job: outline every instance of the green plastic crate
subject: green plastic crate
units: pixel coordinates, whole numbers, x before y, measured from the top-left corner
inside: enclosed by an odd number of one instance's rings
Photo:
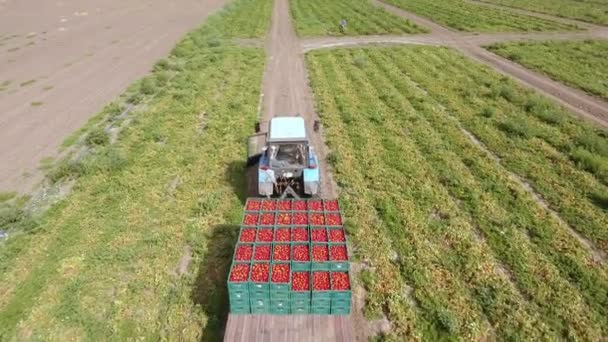
[[[346,300],[351,300],[352,296],[352,291],[348,290],[349,291],[332,291],[331,297],[332,299],[341,300],[339,299]]]
[[[309,291],[291,291],[290,294],[290,299],[295,300],[310,300],[311,298],[311,292]]]
[[[298,242],[296,243],[292,243],[291,250],[291,256],[290,258],[291,262],[291,266],[292,272],[295,271],[310,271],[311,269],[310,254],[311,252],[310,243],[302,243]],[[309,249],[309,261],[296,261],[293,256],[294,254],[294,248],[298,245],[307,245]]]
[[[331,302],[331,299],[329,298],[325,298],[313,297],[311,300],[311,305],[316,306],[314,305],[330,306]]]
[[[251,314],[270,314],[270,308],[268,307],[255,307],[257,308],[252,307],[251,310]]]
[[[333,272],[330,273],[330,278],[332,289],[331,296],[332,300],[346,300],[350,301],[352,297],[352,291],[350,290],[333,290],[333,281],[331,275],[331,273],[335,273]],[[340,273],[346,273],[348,277],[349,284],[350,284],[352,288],[352,279],[350,276],[350,272],[346,271],[347,272],[341,272],[340,270]]]
[[[270,278],[270,263],[268,262],[254,262],[252,263],[251,263],[249,279],[249,289],[250,297],[253,293],[257,292],[261,292],[262,291],[268,294],[269,294],[270,284],[269,279],[268,282],[257,282],[252,280],[252,278],[253,268],[255,264],[268,264],[269,268],[269,276]]]
[[[329,260],[325,261],[314,261],[313,258],[313,248],[316,246],[325,246],[328,250],[328,259],[329,257],[329,244],[327,243],[311,243],[310,250],[311,270],[314,271],[329,271],[331,267],[331,263]]]
[[[270,295],[268,291],[264,290],[256,290],[254,291],[250,291],[249,294],[249,298],[252,299],[259,299],[257,298],[264,299],[269,299],[270,297]]]
[[[310,306],[311,304],[311,300],[310,298],[306,299],[296,299],[290,298],[290,300],[291,306],[296,307]]]
[[[268,298],[263,298],[265,299],[259,298],[251,298],[250,301],[250,305],[252,309],[257,308],[269,308],[270,306],[270,299]]]
[[[229,298],[229,302],[231,307],[235,306],[236,307],[249,306],[250,304],[250,298],[238,299]]]
[[[312,306],[310,310],[310,314],[330,314],[331,312],[330,307],[328,306]]]
[[[270,302],[271,307],[276,308],[288,308],[290,307],[290,303],[289,299],[271,299]]]
[[[310,306],[291,306],[290,310],[291,314],[306,314],[306,315],[310,313]]]
[[[229,290],[229,298],[232,299],[237,300],[248,299],[249,297],[249,291],[233,290]]]
[[[348,249],[346,244],[344,243],[330,243],[329,248],[330,270],[335,271],[349,271],[350,264],[348,258]],[[346,260],[332,260],[333,258],[332,248],[337,246],[338,247],[342,247],[346,249]]]
[[[351,300],[339,299],[332,299],[331,302],[331,308],[337,308],[350,309],[351,305]]]
[[[273,300],[289,300],[290,298],[290,292],[288,291],[286,292],[272,292],[270,295],[270,299]]]
[[[347,315],[351,313],[351,311],[350,307],[348,308],[334,308],[332,307],[330,311],[331,314],[334,315]]]
[[[270,266],[270,292],[289,292],[290,289],[291,291],[291,263],[288,261],[284,262],[284,261],[279,262],[277,261],[278,262],[273,262]],[[272,273],[276,265],[282,265],[287,266],[289,274],[289,281],[285,283],[276,283],[272,281]]]
[[[249,281],[236,282],[230,281],[230,276],[235,265],[248,265],[249,267],[249,273],[251,269],[250,263],[248,262],[239,262],[233,261],[231,266],[230,268],[230,272],[228,276],[227,284],[229,292],[236,291],[240,291],[247,292],[249,289]]]
[[[270,310],[270,314],[275,315],[289,315],[290,313],[290,308],[288,307],[271,307]]]
[[[251,309],[250,305],[238,306],[232,306],[231,304],[230,309],[230,313],[235,314],[249,314],[251,313]]]

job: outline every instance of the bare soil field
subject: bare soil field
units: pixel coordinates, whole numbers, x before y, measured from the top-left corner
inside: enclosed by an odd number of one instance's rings
[[[176,1],[112,0],[103,2],[71,0],[40,2],[32,0],[0,0],[0,190],[27,192],[41,179],[37,167],[42,159],[54,155],[64,138],[81,126],[106,103],[118,96],[128,84],[144,75],[156,61],[168,53],[180,37],[201,23],[207,15],[224,5],[225,0],[182,0]]]

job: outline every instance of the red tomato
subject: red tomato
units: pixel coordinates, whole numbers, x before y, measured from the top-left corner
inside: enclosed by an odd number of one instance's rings
[[[238,245],[235,255],[235,260],[242,261],[250,261],[253,253],[253,246],[251,245],[240,245],[239,247]]]
[[[275,283],[287,283],[289,282],[290,272],[290,268],[289,264],[274,264],[272,267],[272,282]]]
[[[342,261],[348,260],[347,251],[346,246],[342,245],[331,245],[330,250],[331,260]]]
[[[325,271],[316,271],[318,272],[313,272],[313,290],[318,291],[330,290],[330,276],[329,272]]]
[[[249,264],[235,264],[232,268],[232,270],[230,276],[230,281],[239,282],[243,282],[248,280],[249,270]]]
[[[350,285],[349,278],[347,272],[332,272],[331,274],[332,288],[334,290],[343,291],[348,290],[350,289]]]
[[[329,251],[327,246],[325,245],[313,245],[312,250],[312,260],[315,261],[328,261],[329,259]]]
[[[254,228],[243,228],[240,233],[240,237],[239,241],[242,242],[254,242],[256,234],[256,229]]]
[[[324,210],[327,211],[339,211],[339,207],[338,202],[337,200],[325,200],[324,203]]]
[[[309,245],[294,245],[293,248],[293,260],[298,261],[310,261],[309,249]]]
[[[310,273],[308,272],[293,272],[292,277],[292,290],[295,291],[310,291]]]
[[[251,278],[253,281],[258,282],[268,282],[269,280],[269,275],[270,265],[267,263],[254,263],[252,267]]]
[[[249,200],[247,204],[246,209],[248,211],[259,211],[261,208],[261,204],[262,202],[258,200]]]
[[[329,229],[329,240],[332,242],[345,242],[345,235],[343,229]]]
[[[255,247],[254,258],[255,260],[259,260],[270,261],[271,249],[270,245],[258,245]]]

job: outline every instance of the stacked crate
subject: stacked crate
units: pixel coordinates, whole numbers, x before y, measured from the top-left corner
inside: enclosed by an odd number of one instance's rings
[[[298,314],[350,314],[351,298],[348,253],[342,217],[337,200],[302,200],[249,198],[247,202],[228,281],[230,307],[231,313]]]

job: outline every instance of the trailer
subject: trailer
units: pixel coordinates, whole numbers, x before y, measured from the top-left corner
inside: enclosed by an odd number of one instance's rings
[[[344,221],[338,201],[334,199],[293,199],[249,198],[246,203],[227,281],[230,310],[224,341],[276,340],[281,341],[320,341],[324,340],[339,341],[353,341],[353,329],[350,317],[352,304],[350,265],[347,238],[344,228]]]

